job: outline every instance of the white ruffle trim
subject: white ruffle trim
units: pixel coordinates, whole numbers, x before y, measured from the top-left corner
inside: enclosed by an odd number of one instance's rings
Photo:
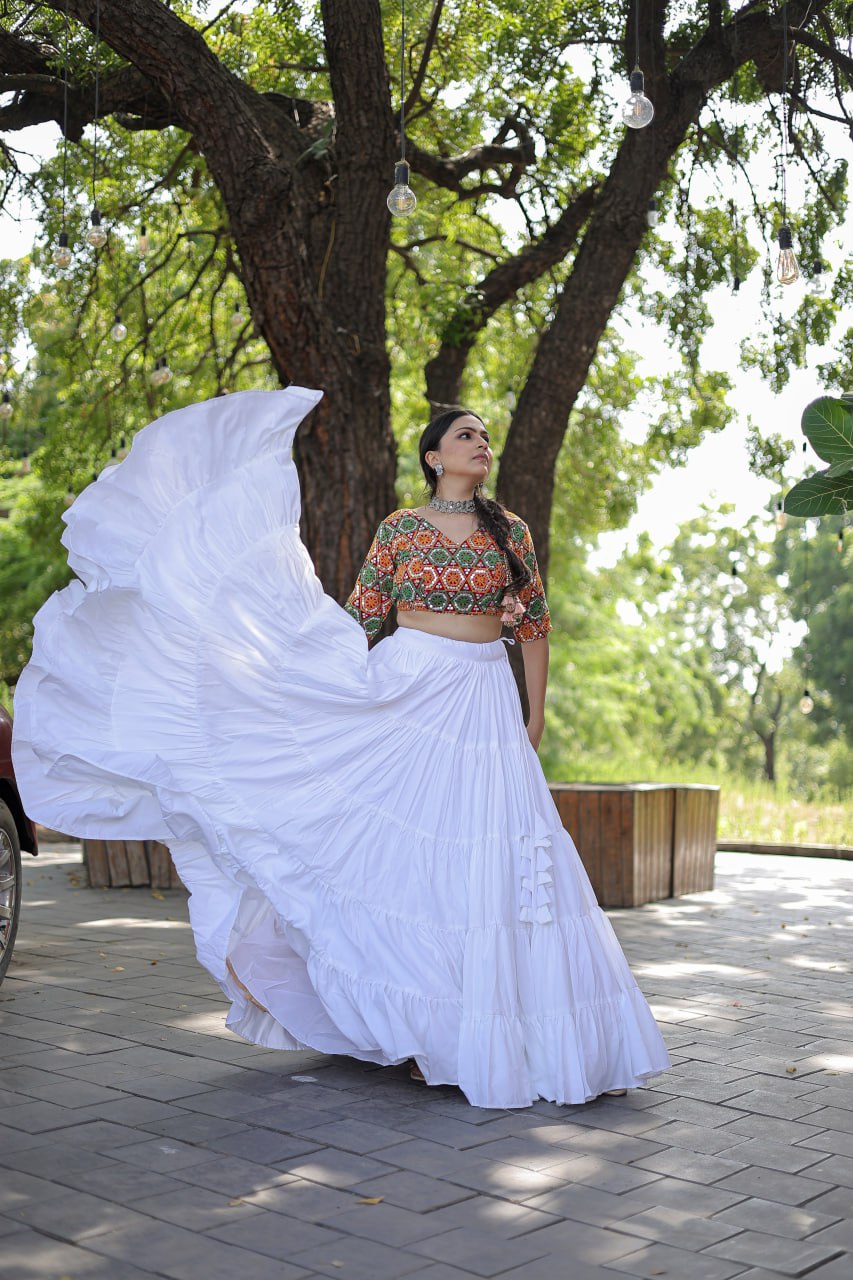
[[[550,852],[552,839],[540,814],[536,811],[534,835],[522,841],[520,857],[521,869],[521,893],[519,918],[524,923],[548,924],[553,922],[552,910],[553,864]]]

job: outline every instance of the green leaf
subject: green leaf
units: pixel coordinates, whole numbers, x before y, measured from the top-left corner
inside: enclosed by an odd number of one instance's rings
[[[831,463],[846,459],[853,463],[853,408],[841,400],[822,396],[807,406],[802,417],[802,430],[821,459]]]
[[[835,463],[826,470],[826,475],[831,478],[842,476],[853,470],[853,456]]]
[[[799,517],[832,515],[846,513],[848,509],[853,508],[853,476],[830,477],[827,471],[822,471],[801,481],[785,496],[784,509],[787,514]]]

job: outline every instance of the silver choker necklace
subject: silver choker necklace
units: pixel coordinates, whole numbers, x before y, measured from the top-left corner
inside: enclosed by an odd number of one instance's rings
[[[476,505],[473,498],[465,500],[446,500],[433,496],[428,503],[428,507],[444,513],[472,513],[476,511]]]

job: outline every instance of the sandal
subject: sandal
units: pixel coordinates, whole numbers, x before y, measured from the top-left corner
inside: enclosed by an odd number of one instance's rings
[[[410,1079],[418,1083],[426,1084],[426,1079],[415,1058],[409,1059],[409,1075]]]

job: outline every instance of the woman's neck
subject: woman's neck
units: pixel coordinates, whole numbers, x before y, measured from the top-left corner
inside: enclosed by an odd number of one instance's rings
[[[473,497],[476,487],[465,481],[448,482],[443,480],[438,484],[434,497],[444,501],[467,501]]]

